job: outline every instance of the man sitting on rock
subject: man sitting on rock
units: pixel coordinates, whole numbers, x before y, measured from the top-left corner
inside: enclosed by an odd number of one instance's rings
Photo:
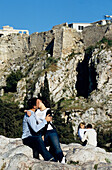
[[[87,127],[87,129],[90,129],[86,131],[82,139],[82,142],[87,141],[87,145],[90,145],[97,146],[97,134],[95,130],[93,129],[91,124],[88,124]]]
[[[35,116],[35,113],[34,113],[37,108],[36,107],[36,103],[37,99],[35,98],[28,100],[28,105],[30,109],[31,114],[30,118],[26,113],[23,120],[23,131],[22,138],[23,144],[28,146],[32,148],[33,150],[33,157],[37,159],[39,159],[39,152],[43,157],[45,161],[47,161],[52,160],[50,161],[55,161],[55,159],[53,157],[46,148],[43,139],[42,141],[42,136],[40,132],[43,127],[45,127],[46,124],[47,126],[47,122],[50,122],[52,118],[48,115],[43,120],[40,124],[37,124]]]

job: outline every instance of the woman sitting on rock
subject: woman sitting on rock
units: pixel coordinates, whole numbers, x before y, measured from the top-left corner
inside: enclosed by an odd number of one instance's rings
[[[83,146],[85,146],[87,144],[87,140],[83,141],[82,142],[82,137],[83,139],[85,132],[86,134],[87,129],[85,127],[85,122],[81,122],[79,125],[78,130],[78,135],[81,141]]]
[[[86,132],[87,129],[85,127],[85,122],[81,122],[79,125],[78,130],[78,134],[80,139],[82,140],[83,137],[85,132]]]

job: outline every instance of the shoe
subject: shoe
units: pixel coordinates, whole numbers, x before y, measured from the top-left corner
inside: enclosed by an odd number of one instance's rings
[[[65,157],[63,157],[61,163],[64,164],[66,163],[66,161]]]
[[[48,161],[55,162],[56,162],[56,161],[53,157]]]

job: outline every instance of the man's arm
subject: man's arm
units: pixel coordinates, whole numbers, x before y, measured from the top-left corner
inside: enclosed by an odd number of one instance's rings
[[[43,128],[44,127],[46,127],[44,126],[48,123],[47,122],[51,121],[51,117],[48,116],[50,115],[46,116],[46,118],[39,124],[37,124],[36,119],[34,115],[29,116],[31,117],[27,117],[27,121],[32,129],[36,132],[37,132]]]
[[[83,143],[86,139],[87,141],[87,133],[86,131],[81,140]]]

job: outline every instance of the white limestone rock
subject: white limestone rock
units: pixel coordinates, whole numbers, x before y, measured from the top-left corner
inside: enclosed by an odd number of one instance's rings
[[[77,144],[77,147],[73,147],[71,151],[70,149],[69,152],[68,152],[66,157],[67,161],[67,162],[71,162],[71,161],[75,162],[79,162],[80,166],[81,165],[88,162],[94,162],[94,164],[97,164],[103,162],[101,163],[105,163],[109,162],[112,163],[112,153],[107,153],[105,150],[98,147],[90,146],[91,145],[83,146],[79,145],[79,147]]]
[[[21,169],[30,170],[28,169],[37,170],[53,170],[57,169],[62,170],[60,169],[69,170],[80,170],[84,168],[93,170],[96,165],[99,169],[103,167],[104,167],[108,169],[112,167],[112,153],[109,153],[107,152],[103,149],[97,147],[89,146],[89,145],[84,147],[77,143],[72,143],[67,145],[65,144],[61,144],[61,147],[63,151],[67,161],[67,163],[71,163],[71,165],[58,163],[52,162],[48,162],[41,160],[34,159],[32,155],[32,149],[22,144],[22,140],[19,138],[12,139],[0,135],[0,147],[1,145],[0,151],[1,149],[0,156],[0,169],[9,170],[16,170]]]

